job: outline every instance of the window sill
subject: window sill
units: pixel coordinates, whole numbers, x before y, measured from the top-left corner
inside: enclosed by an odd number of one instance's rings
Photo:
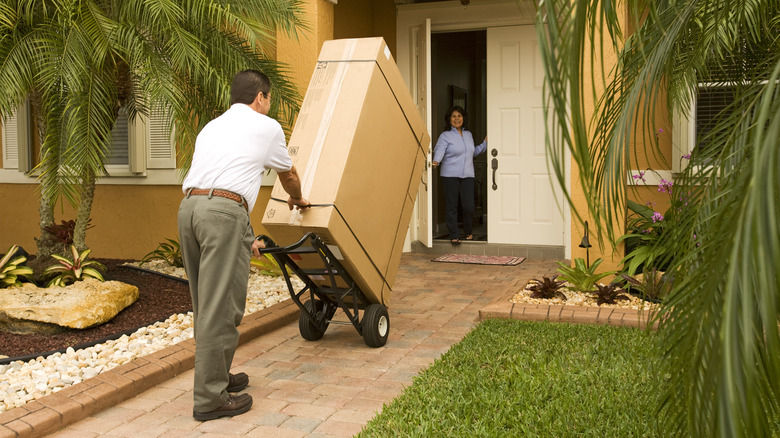
[[[100,185],[104,184],[117,185],[181,185],[181,180],[177,169],[153,169],[142,173],[120,172],[110,172],[108,176],[101,177],[96,183]],[[0,184],[38,184],[38,174],[30,173],[26,174],[15,169],[0,169]]]
[[[132,173],[128,171],[111,171],[109,168],[109,175],[102,177],[98,180],[97,184],[123,185],[181,185],[182,179],[179,173],[180,169],[149,169],[143,173]],[[26,174],[15,169],[0,169],[0,184],[38,184],[38,173],[33,173]],[[273,186],[277,178],[277,173],[274,171],[264,173],[261,185],[265,187]]]

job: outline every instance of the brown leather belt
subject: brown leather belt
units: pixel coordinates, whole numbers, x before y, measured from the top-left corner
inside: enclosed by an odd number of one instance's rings
[[[248,205],[245,199],[241,196],[235,193],[229,191],[217,189],[190,189],[187,195],[210,195],[217,196],[229,199],[235,201],[240,204],[248,211]]]

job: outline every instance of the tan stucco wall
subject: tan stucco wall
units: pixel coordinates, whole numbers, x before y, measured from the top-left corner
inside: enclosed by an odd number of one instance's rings
[[[396,8],[394,0],[340,0],[334,10],[335,15],[334,22],[334,39],[344,38],[383,37],[393,56],[397,57],[396,46]]]
[[[571,232],[572,264],[576,258],[586,259],[587,250],[579,247],[584,234],[584,227],[577,218],[576,212],[589,223],[589,241],[592,246],[589,250],[589,256],[591,263],[601,257],[603,261],[599,267],[599,271],[618,270],[622,256],[622,244],[613,249],[612,245],[603,233],[600,240],[595,223],[589,211],[577,168],[572,163],[571,178],[572,213]],[[617,53],[610,47],[601,48],[597,47],[592,49],[598,53],[603,53],[604,57],[600,62],[606,67],[602,68],[601,64],[591,65],[587,61],[583,69],[585,73],[584,83],[587,90],[594,83],[598,92],[603,91],[604,78],[601,73],[610,71],[617,61]],[[593,116],[596,104],[592,93],[584,92],[584,106],[586,110],[586,117],[590,120]],[[616,237],[623,234],[623,214],[613,219],[613,226],[612,231]],[[612,206],[616,212],[624,211],[624,206]],[[623,22],[621,26],[625,29],[627,23]],[[583,59],[590,60],[587,53]]]
[[[92,228],[87,231],[87,244],[93,251],[92,257],[123,258],[139,258],[155,248],[157,244],[167,237],[176,238],[176,216],[181,190],[179,186],[134,186],[98,185],[96,189],[91,219]],[[37,185],[29,184],[2,184],[0,188],[0,202],[4,205],[14,205],[13,214],[3,214],[0,220],[0,251],[4,251],[12,244],[19,244],[32,254],[38,251],[34,239],[40,236],[38,211],[39,201]],[[60,202],[55,209],[55,223],[75,219],[74,209],[66,202]]]
[[[92,256],[100,258],[120,258],[139,259],[154,249],[167,238],[178,239],[176,216],[182,195],[181,186],[143,186],[97,185],[91,218],[92,228],[87,231],[87,244],[93,251]],[[0,205],[15,206],[5,210],[0,219],[0,253],[4,253],[13,244],[20,245],[31,254],[37,252],[35,240],[40,235],[39,226],[37,185],[28,184],[0,184]],[[256,234],[263,234],[264,230],[260,223],[264,208],[270,197],[270,187],[262,187],[258,198],[257,205],[251,216]],[[55,223],[75,219],[74,209],[66,203],[55,208]]]
[[[30,253],[36,252],[35,245],[33,238],[39,236],[38,227],[38,195],[37,186],[33,185],[0,184],[0,203],[3,207],[0,214],[0,253],[5,253],[11,245],[16,244],[21,246]]]
[[[281,33],[277,35],[277,60],[287,64],[290,68],[291,78],[298,87],[303,96],[315,67],[319,52],[324,41],[333,39],[334,13],[334,5],[323,0],[310,0],[305,2],[305,15],[303,19],[311,30],[299,34],[298,38],[291,38]]]
[[[644,137],[632,141],[629,162],[630,169],[644,171],[648,169],[669,171],[671,167],[672,147],[672,128],[665,104],[665,95],[662,90],[659,94],[656,113],[653,122],[653,126],[640,126],[638,132],[655,132]],[[590,250],[590,262],[600,257],[605,261],[600,265],[599,270],[619,270],[624,251],[622,243],[614,249],[606,239],[598,242],[593,221],[589,214],[583,192],[580,188],[579,174],[573,166],[571,173],[573,208],[589,221],[590,235],[590,242],[593,246]],[[631,186],[627,184],[626,198],[642,204],[649,203],[656,211],[663,212],[668,208],[669,202],[668,195],[658,191],[658,187],[653,184],[645,186]],[[604,70],[599,65],[596,69],[587,64],[583,71],[591,73],[591,77],[586,79],[585,85],[589,87],[591,83],[602,84],[601,71],[610,71],[617,61],[617,54],[610,49],[604,48]],[[583,227],[573,216],[571,229],[572,237],[572,259],[586,257],[586,250],[579,247],[583,234]],[[616,238],[625,233],[625,214],[620,214],[614,221],[613,232]],[[631,33],[635,30],[634,24],[627,15],[625,6],[622,6],[625,19],[621,25]],[[590,116],[595,105],[591,94],[586,93],[585,107],[591,109]],[[647,151],[656,141],[660,152],[660,157]],[[614,207],[619,212],[625,212],[625,205]]]

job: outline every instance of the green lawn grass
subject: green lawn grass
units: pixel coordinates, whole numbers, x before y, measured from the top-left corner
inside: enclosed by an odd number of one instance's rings
[[[658,376],[652,368],[652,334],[637,329],[608,326],[502,320],[488,320],[480,325],[427,369],[414,379],[413,384],[383,409],[379,415],[369,422],[358,436],[363,438],[397,436],[412,437],[659,437],[655,409],[658,404]]]

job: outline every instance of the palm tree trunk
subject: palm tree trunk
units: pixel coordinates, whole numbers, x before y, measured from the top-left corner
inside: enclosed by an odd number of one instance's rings
[[[91,210],[94,198],[96,182],[97,179],[94,173],[89,172],[82,183],[81,194],[77,214],[73,238],[74,244],[79,252],[83,251],[88,248],[85,241],[86,237],[86,231],[89,225]]]
[[[45,196],[41,195],[40,201],[39,212],[40,220],[39,224],[41,233],[41,237],[36,239],[37,247],[37,258],[41,261],[48,260],[52,254],[62,254],[65,248],[64,244],[53,235],[46,228],[54,224],[54,204],[48,200]]]
[[[36,239],[37,249],[37,256],[39,263],[47,262],[51,257],[52,254],[62,254],[65,248],[64,244],[48,231],[47,227],[54,225],[54,208],[55,202],[44,195],[41,190],[40,197],[39,216],[40,238]],[[46,130],[41,108],[41,94],[37,91],[33,91],[30,95],[30,103],[39,136],[38,137],[41,141],[45,138]]]

